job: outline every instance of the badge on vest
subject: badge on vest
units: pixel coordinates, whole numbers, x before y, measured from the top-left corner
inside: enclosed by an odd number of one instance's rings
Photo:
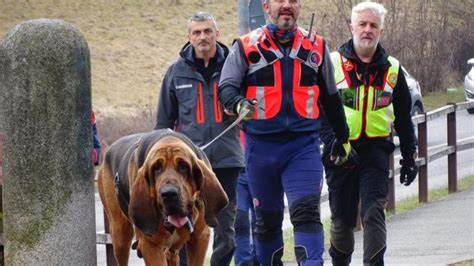
[[[378,90],[377,95],[376,109],[387,107],[392,101],[391,99],[392,95],[390,92],[384,91],[379,91]]]
[[[397,82],[397,73],[390,73],[388,76],[387,81],[392,88],[394,88]]]
[[[343,67],[346,72],[348,72],[352,71],[354,67],[352,63],[353,62],[347,61],[346,60],[343,64]]]
[[[314,68],[318,68],[318,67],[321,63],[321,56],[318,52],[313,50],[310,54],[309,57],[309,61],[310,65]]]

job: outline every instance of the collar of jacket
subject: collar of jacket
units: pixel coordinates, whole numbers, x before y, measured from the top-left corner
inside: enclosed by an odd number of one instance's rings
[[[193,55],[193,52],[194,48],[189,41],[182,48],[179,54],[182,59],[189,65],[193,67],[195,66],[195,59]],[[222,66],[229,52],[229,50],[227,46],[220,42],[217,42],[216,56],[217,60],[217,64],[218,66]]]
[[[372,62],[368,64],[361,61],[355,52],[353,44],[353,40],[352,39],[342,45],[338,50],[341,55],[351,61],[355,66],[349,73],[351,80],[351,84],[359,86],[364,84],[364,81],[359,78],[364,76],[371,75],[376,75],[371,83],[371,84],[375,86],[382,86],[384,81],[384,73],[391,65],[388,59],[388,55],[386,51],[380,43],[377,46]]]

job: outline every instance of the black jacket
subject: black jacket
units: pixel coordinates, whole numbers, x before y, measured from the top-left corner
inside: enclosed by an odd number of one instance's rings
[[[394,125],[400,140],[400,148],[403,156],[412,156],[416,149],[416,138],[413,125],[411,118],[411,95],[404,75],[400,65],[397,83],[393,91],[393,97],[392,102],[395,116]],[[385,49],[379,43],[371,63],[365,63],[360,60],[356,54],[354,49],[352,39],[341,46],[338,50],[342,55],[353,63],[360,79],[354,76],[350,76],[353,86],[357,86],[368,83],[368,80],[371,75],[374,77],[372,84],[380,86],[384,80],[384,73],[390,66],[388,59],[388,55]],[[329,126],[327,122],[323,121],[323,128],[321,132],[321,136],[322,140],[325,144],[325,153],[327,153],[331,143],[334,138],[334,134]],[[372,139],[362,136],[361,138],[353,142],[352,145],[357,150],[363,149],[364,145],[371,145],[375,143],[386,143],[387,139]]]
[[[193,46],[188,42],[182,49],[179,58],[169,68],[163,80],[159,96],[156,129],[169,128],[182,133],[189,137],[196,145],[200,147],[208,143],[232,123],[231,119],[224,113],[224,109],[218,100],[217,87],[221,70],[228,52],[228,47],[218,42],[216,55],[209,67],[213,66],[214,70],[208,82],[199,71],[204,72],[194,55]],[[213,168],[244,167],[243,154],[239,136],[239,129],[234,127],[204,150],[210,161]]]

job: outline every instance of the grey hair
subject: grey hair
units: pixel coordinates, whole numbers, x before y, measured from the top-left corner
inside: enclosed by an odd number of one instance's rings
[[[351,15],[351,24],[354,24],[358,14],[363,12],[366,11],[371,11],[380,18],[381,27],[382,25],[383,27],[385,15],[387,12],[383,5],[375,2],[365,1],[367,2],[362,2],[353,7]]]
[[[188,33],[191,29],[191,23],[194,21],[198,22],[211,21],[215,29],[218,29],[217,24],[213,16],[210,14],[206,12],[201,11],[194,14],[189,18],[188,23]]]

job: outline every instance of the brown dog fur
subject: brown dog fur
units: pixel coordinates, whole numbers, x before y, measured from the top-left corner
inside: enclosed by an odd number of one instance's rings
[[[138,240],[137,250],[147,265],[179,265],[179,251],[186,242],[187,260],[188,265],[203,265],[208,244],[210,231],[208,225],[215,226],[217,222],[217,214],[228,204],[228,199],[211,168],[209,163],[203,152],[196,147],[189,139],[182,135],[168,130],[161,130],[148,133],[127,136],[113,143],[107,152],[98,174],[98,184],[99,192],[109,223],[115,257],[119,265],[127,265],[133,236]],[[172,213],[192,218],[193,232],[186,226],[178,228],[164,222],[165,218]],[[178,193],[171,199],[164,200],[165,192],[170,188]]]

